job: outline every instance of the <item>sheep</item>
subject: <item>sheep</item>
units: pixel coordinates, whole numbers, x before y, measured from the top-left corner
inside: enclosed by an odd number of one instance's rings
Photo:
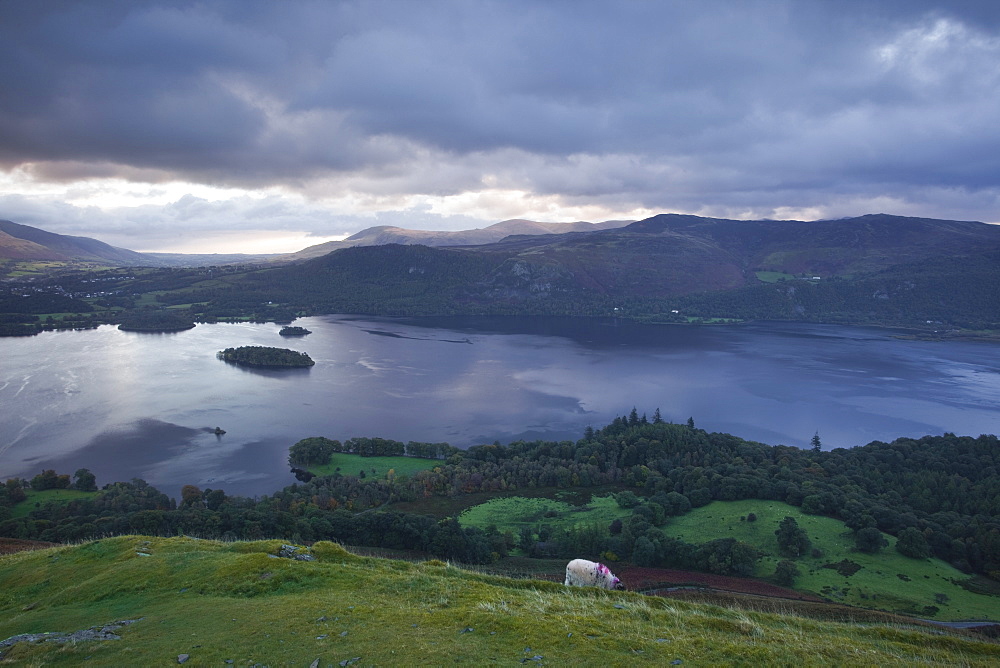
[[[603,564],[583,559],[574,559],[566,566],[565,586],[595,586],[611,590],[623,590],[624,586],[618,577],[613,574],[608,567]]]

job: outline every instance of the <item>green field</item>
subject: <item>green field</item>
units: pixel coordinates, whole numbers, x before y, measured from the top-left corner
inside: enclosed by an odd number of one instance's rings
[[[949,665],[988,666],[1000,663],[1000,645],[916,624],[842,623],[718,607],[593,588],[568,588],[556,583],[478,574],[436,561],[413,563],[355,556],[329,541],[311,547],[315,562],[274,557],[283,542],[225,543],[181,537],[124,536],[0,557],[0,639],[28,633],[77,631],[122,620],[135,621],[114,631],[121,639],[71,642],[20,642],[4,651],[4,663],[28,666],[55,664],[109,666],[177,665],[180,655],[189,655],[188,665],[354,666],[393,665],[575,665],[580,666],[683,665]]]
[[[780,557],[774,532],[783,518],[790,515],[807,532],[813,547],[822,551],[822,557],[807,556],[796,561],[802,574],[795,580],[795,588],[838,602],[861,607],[886,610],[941,620],[1000,619],[1000,597],[972,593],[955,583],[968,580],[969,576],[938,559],[914,559],[903,556],[894,549],[895,537],[884,535],[890,544],[874,555],[855,551],[850,531],[839,520],[802,513],[799,508],[775,501],[744,500],[731,502],[716,501],[673,520],[664,528],[664,533],[692,543],[702,543],[719,538],[732,537],[756,546],[768,555],[760,560],[757,576],[771,576]],[[846,559],[862,567],[855,573],[847,577],[824,565],[838,563]],[[754,523],[740,520],[751,512],[758,518]]]
[[[358,476],[363,471],[366,477],[384,478],[391,469],[398,475],[409,475],[418,471],[431,469],[444,463],[440,460],[398,456],[383,456],[363,457],[358,455],[343,453],[334,453],[331,457],[330,463],[322,466],[315,465],[307,467],[309,471],[317,475],[326,476],[336,473]]]
[[[775,283],[784,280],[791,280],[796,277],[793,275],[775,271],[757,271],[755,274],[757,279],[765,283]]]
[[[591,499],[589,503],[579,506],[551,498],[529,498],[518,496],[494,499],[467,509],[457,518],[463,526],[484,528],[493,525],[502,532],[510,530],[515,533],[524,526],[533,529],[547,524],[554,530],[567,529],[577,526],[595,524],[607,527],[614,519],[627,517],[632,511],[620,508],[611,495]]]
[[[26,517],[32,510],[49,502],[65,502],[79,498],[92,498],[99,492],[87,492],[69,489],[53,489],[37,491],[37,490],[25,489],[26,496],[25,500],[13,506],[11,514],[12,518]]]

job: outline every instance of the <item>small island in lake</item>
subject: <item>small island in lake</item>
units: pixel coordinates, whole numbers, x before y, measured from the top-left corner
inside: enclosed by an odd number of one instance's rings
[[[285,326],[279,331],[279,335],[287,337],[291,337],[304,336],[310,334],[311,330],[298,326]]]
[[[277,368],[298,368],[314,366],[315,362],[305,353],[286,349],[260,346],[245,346],[236,348],[227,348],[216,355],[224,361],[250,367]]]

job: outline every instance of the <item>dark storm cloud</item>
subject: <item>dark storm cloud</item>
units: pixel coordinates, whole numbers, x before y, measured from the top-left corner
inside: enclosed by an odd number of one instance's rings
[[[483,184],[566,197],[567,202],[606,202],[614,205],[769,213],[783,207],[842,208],[881,197],[916,205],[934,192],[963,191],[981,218],[997,201],[1000,146],[1000,3],[911,0],[638,2],[264,2],[240,0],[197,2],[54,2],[14,0],[0,6],[0,162],[10,167],[32,162],[34,174],[53,179],[112,174],[136,180],[182,179],[225,185],[281,185],[307,189],[315,179],[346,178],[354,188],[374,192],[446,194],[475,189]]]

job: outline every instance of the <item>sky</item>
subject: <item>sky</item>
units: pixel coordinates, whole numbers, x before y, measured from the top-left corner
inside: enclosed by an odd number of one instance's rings
[[[1000,222],[1000,1],[873,0],[439,1],[115,1],[2,0],[0,15],[0,218],[60,233],[92,237],[131,250],[177,252],[288,252],[377,225],[444,230],[478,228],[513,217],[552,222],[640,219],[664,211],[743,219],[827,219],[875,213]]]

